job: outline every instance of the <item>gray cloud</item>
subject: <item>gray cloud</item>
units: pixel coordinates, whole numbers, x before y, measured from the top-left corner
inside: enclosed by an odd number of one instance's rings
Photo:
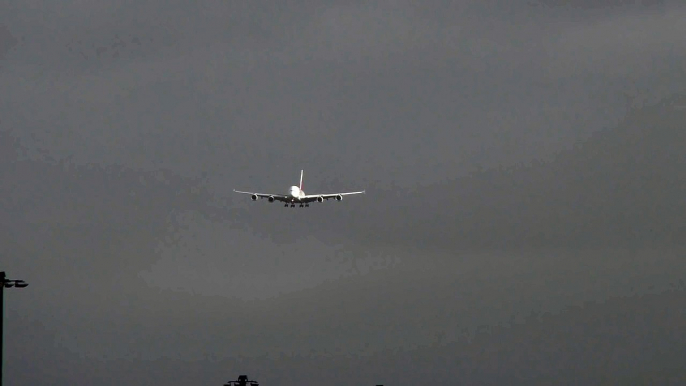
[[[161,3],[146,0],[122,7],[96,2],[12,2],[0,22],[17,43],[2,51],[0,122],[0,191],[3,269],[31,281],[30,289],[8,296],[8,317],[27,319],[27,329],[9,328],[35,338],[22,353],[34,355],[47,345],[92,359],[73,368],[127,369],[137,360],[198,360],[203,370],[217,374],[220,361],[269,353],[379,355],[387,349],[408,349],[435,341],[437,334],[454,343],[464,328],[496,324],[533,309],[558,310],[572,304],[627,294],[631,287],[661,291],[683,276],[683,165],[681,124],[684,87],[684,6],[665,4],[660,7],[534,7],[526,2],[463,2],[443,5],[402,2],[340,2],[335,4],[244,2]],[[367,195],[304,210],[285,208],[231,194],[231,188],[279,192],[295,182],[302,168],[307,192],[367,189]],[[246,362],[244,366],[291,366],[289,360]],[[332,377],[345,360],[336,355],[327,373]],[[17,337],[8,332],[8,344],[17,344]]]
[[[18,43],[18,39],[14,36],[11,33],[5,25],[0,25],[0,60],[3,60],[7,53],[16,48]]]
[[[371,6],[349,5],[308,12],[288,21],[290,36],[270,40],[277,26],[255,36],[248,22],[238,22],[230,40],[223,39],[227,22],[219,23],[218,10],[187,14],[188,21],[208,16],[200,30],[189,30],[171,14],[165,19],[170,26],[131,35],[144,42],[161,31],[185,31],[159,48],[156,57],[122,59],[101,63],[99,72],[70,76],[57,72],[30,87],[18,81],[4,85],[15,94],[15,112],[53,124],[51,130],[35,128],[34,133],[56,152],[89,160],[150,165],[154,161],[192,174],[206,169],[218,173],[229,160],[250,169],[254,159],[302,163],[337,162],[352,170],[360,169],[346,159],[355,158],[374,164],[405,183],[422,178],[407,172],[417,163],[438,169],[437,173],[420,173],[434,182],[455,165],[464,172],[475,163],[493,165],[536,154],[547,155],[559,148],[562,140],[589,134],[579,123],[604,119],[593,105],[606,94],[634,87],[617,77],[618,72],[634,71],[641,63],[616,67],[611,60],[623,54],[653,49],[652,62],[668,64],[669,47],[652,44],[649,40],[630,43],[618,31],[604,39],[593,39],[589,34],[617,31],[630,26],[641,31],[659,23],[665,33],[653,36],[661,42],[670,42],[666,32],[674,30],[672,41],[679,42],[681,18],[677,16],[625,16],[566,27],[550,15],[519,12],[515,23],[506,24],[499,19],[471,20],[469,10],[451,23],[435,17],[440,10],[414,10],[404,5],[379,9]],[[110,28],[88,38],[99,39],[89,56],[95,57],[98,44],[104,47],[115,44],[118,31]],[[56,66],[68,55],[65,46],[75,40],[58,31],[65,44],[55,44]],[[191,161],[176,156],[180,148],[195,145],[199,154]],[[601,84],[606,90],[594,84],[602,75],[621,85]],[[590,52],[584,40],[605,42]],[[69,68],[75,67],[79,55],[70,52]],[[652,74],[661,74],[665,66],[644,69]],[[388,144],[381,150],[375,144],[382,140]],[[546,122],[557,122],[553,129],[546,129]],[[67,143],[81,143],[79,152]],[[249,9],[244,15],[238,21],[251,17]],[[615,103],[615,120],[620,111]],[[47,106],[36,110],[37,102]],[[579,78],[591,73],[592,79]],[[594,60],[579,60],[587,55]]]
[[[480,328],[478,333],[470,339],[463,338],[458,342],[441,346],[439,335],[433,342],[415,350],[402,351],[386,350],[375,355],[349,356],[330,351],[328,355],[299,355],[286,352],[271,356],[222,358],[209,357],[201,361],[183,361],[171,357],[154,360],[141,360],[135,353],[124,359],[105,361],[77,356],[55,346],[33,351],[24,345],[11,345],[9,351],[24,354],[8,360],[6,376],[11,379],[21,376],[28,381],[38,382],[49,376],[57,384],[69,384],[75,376],[84,382],[93,382],[97,379],[113,385],[123,382],[204,383],[208,384],[235,379],[238,374],[246,374],[263,384],[288,385],[306,382],[323,383],[343,379],[347,382],[411,384],[420,381],[447,383],[455,379],[480,383],[492,382],[524,385],[543,378],[547,382],[566,380],[591,384],[599,378],[620,383],[642,379],[650,379],[661,383],[674,382],[685,379],[679,359],[683,357],[683,331],[679,327],[683,318],[684,292],[672,290],[659,295],[629,296],[599,303],[587,302],[554,314],[533,312],[517,316],[501,326]],[[36,324],[24,320],[12,326],[26,336],[43,337],[47,334]],[[40,357],[40,365],[27,363],[19,358]],[[27,367],[31,369],[23,374],[16,370]]]

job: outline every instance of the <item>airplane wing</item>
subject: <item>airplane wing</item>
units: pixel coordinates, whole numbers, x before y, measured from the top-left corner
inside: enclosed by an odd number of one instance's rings
[[[365,190],[361,191],[353,192],[346,192],[326,194],[317,194],[307,195],[301,198],[301,202],[308,202],[319,201],[321,197],[321,202],[325,201],[323,200],[335,199],[339,201],[342,200],[343,196],[350,195],[361,194],[365,194]]]
[[[253,200],[257,200],[259,198],[265,198],[269,199],[273,198],[273,200],[285,202],[290,201],[290,197],[280,194],[274,194],[258,193],[252,192],[238,191],[234,189],[233,191],[237,193],[244,194],[249,194],[251,195]]]

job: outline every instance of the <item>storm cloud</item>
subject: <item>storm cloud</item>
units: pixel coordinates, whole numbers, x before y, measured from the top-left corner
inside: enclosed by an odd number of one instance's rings
[[[148,384],[144,360],[171,360],[218,375],[220,367],[243,356],[247,368],[301,366],[321,360],[330,361],[320,379],[345,379],[346,355],[366,359],[383,374],[402,373],[402,350],[434,366],[441,352],[482,326],[494,326],[535,310],[584,314],[577,306],[588,301],[616,301],[618,311],[646,305],[616,299],[649,292],[663,293],[684,277],[685,160],[684,155],[686,8],[675,2],[464,1],[441,5],[410,2],[168,2],[148,1],[132,3],[9,1],[0,17],[0,184],[2,267],[9,275],[32,283],[26,290],[6,292],[7,344],[21,349],[9,351],[9,378],[29,383],[32,358],[54,369],[64,364],[38,352],[68,353],[72,370],[61,382],[71,384],[81,371],[134,372],[125,379],[132,384]],[[296,182],[302,168],[306,193],[367,189],[367,194],[300,210],[234,195],[232,189],[280,193]],[[283,370],[262,373],[280,375],[269,384],[295,384]],[[538,327],[533,321],[511,333],[512,339]],[[232,364],[217,384],[244,372]],[[282,353],[292,359],[257,360]]]

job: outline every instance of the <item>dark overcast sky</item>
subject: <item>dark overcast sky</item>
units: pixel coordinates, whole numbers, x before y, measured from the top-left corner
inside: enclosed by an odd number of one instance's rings
[[[597,308],[564,310],[585,301],[609,301],[616,313],[656,311],[620,297],[654,291],[658,305],[684,301],[682,295],[659,295],[685,278],[686,159],[684,155],[686,108],[686,9],[676,1],[527,1],[395,2],[139,1],[123,6],[113,1],[8,1],[0,9],[0,269],[32,283],[27,289],[6,294],[7,382],[28,385],[37,375],[58,376],[55,384],[93,384],[100,373],[113,383],[148,384],[158,376],[169,385],[197,381],[218,384],[247,371],[268,376],[270,385],[298,383],[286,370],[317,365],[319,378],[341,383],[352,370],[345,355],[366,363],[370,384],[415,379],[399,353],[383,359],[385,350],[408,350],[441,342],[444,346],[404,352],[434,361],[445,350],[461,351],[455,340],[478,326],[507,323],[536,309],[593,319]],[[231,189],[281,193],[297,181],[302,168],[307,193],[366,189],[368,194],[302,209],[248,200]],[[536,333],[535,322],[504,338],[502,350],[517,350],[516,337]],[[312,359],[254,359],[264,354],[310,355]],[[657,318],[633,329],[672,326]],[[192,370],[184,377],[169,377],[169,367]],[[477,368],[482,359],[466,356]],[[235,360],[245,356],[245,371]]]

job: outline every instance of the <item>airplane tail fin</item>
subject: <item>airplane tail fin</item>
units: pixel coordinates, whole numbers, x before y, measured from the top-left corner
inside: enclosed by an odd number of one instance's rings
[[[302,192],[303,186],[303,170],[301,170],[301,173],[300,180],[299,188]]]

